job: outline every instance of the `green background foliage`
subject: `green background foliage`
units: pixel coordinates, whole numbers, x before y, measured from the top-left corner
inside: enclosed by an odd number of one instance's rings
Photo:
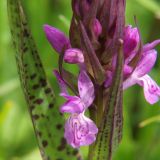
[[[14,53],[15,52],[12,45],[7,16],[7,11],[6,0],[1,0],[0,3],[0,160],[41,160],[31,122],[21,88],[17,71]],[[159,160],[160,152],[160,140],[159,136],[160,132],[160,103],[151,106],[144,100],[143,91],[139,86],[134,86],[126,91],[124,94],[124,126],[123,139],[113,159],[114,160]],[[23,0],[23,4],[27,17],[30,26],[40,54],[46,72],[51,84],[55,91],[58,97],[58,87],[55,79],[52,73],[53,68],[57,68],[57,56],[46,40],[43,30],[43,24],[49,24],[59,28],[68,34],[68,30],[72,12],[71,11],[70,0],[26,0],[28,1]],[[134,15],[136,15],[144,43],[149,42],[157,38],[160,38],[160,0],[127,0],[126,24],[134,24]],[[159,56],[154,70],[150,74],[160,85],[160,80],[159,76],[160,70]],[[77,70],[72,66],[66,66],[70,70]],[[83,147],[83,151],[87,151],[87,147]],[[62,99],[58,98],[60,104],[62,103]]]

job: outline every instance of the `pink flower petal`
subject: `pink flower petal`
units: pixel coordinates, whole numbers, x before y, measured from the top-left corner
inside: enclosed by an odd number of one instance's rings
[[[80,98],[76,96],[70,96],[70,100],[68,96],[68,101],[61,106],[60,111],[60,112],[65,113],[63,112],[70,113],[82,113],[84,110],[84,104],[82,103]]]
[[[154,49],[159,43],[160,45],[160,39],[159,39],[157,40],[156,40],[150,43],[145,44],[143,47],[143,52],[144,52]]]
[[[60,87],[61,91],[60,95],[64,97],[70,94],[68,94],[68,93],[66,84],[57,70],[54,70],[53,72],[57,79]]]
[[[157,51],[155,50],[150,50],[148,51],[147,51],[143,57],[141,59],[133,74],[135,74],[139,77],[141,77],[148,73],[149,71],[150,73],[150,71],[154,65],[156,61],[157,57]]]
[[[133,77],[132,78],[132,74],[130,77],[126,79],[123,83],[123,90],[124,90],[136,84],[137,83],[137,79]]]
[[[139,85],[143,86],[144,90],[144,93],[146,101],[150,103],[151,104],[153,104],[159,101],[160,97],[160,88],[157,84],[150,76],[147,75],[143,76],[143,77],[139,79],[138,84],[139,82]]]
[[[85,71],[81,71],[79,75],[78,82],[78,86],[80,97],[86,108],[90,106],[92,104],[95,97],[94,92],[94,87],[92,82],[89,77]]]
[[[71,48],[70,42],[68,38],[69,37],[66,37],[64,33],[59,30],[58,29],[48,25],[44,25],[44,29],[46,36],[48,40],[52,46],[58,53],[62,53],[63,49],[66,49]]]
[[[124,77],[132,73],[133,70],[132,67],[131,67],[128,65],[124,64],[123,71]]]

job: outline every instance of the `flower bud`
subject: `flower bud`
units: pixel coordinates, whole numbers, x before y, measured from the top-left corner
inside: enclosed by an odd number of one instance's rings
[[[72,48],[71,47],[70,42],[68,38],[65,34],[56,28],[52,27],[48,25],[44,25],[44,30],[47,38],[50,43],[55,50],[56,51],[59,53],[62,53],[64,49]]]
[[[93,27],[95,36],[98,37],[102,32],[102,27],[98,19],[95,19],[93,23]]]
[[[124,52],[126,57],[128,57],[132,51],[136,48],[140,40],[139,33],[138,34],[138,29],[136,28],[132,28],[132,26],[130,25],[126,27],[125,27],[124,42]]]
[[[80,49],[72,48],[71,49],[67,49],[65,52],[64,57],[64,61],[67,63],[75,64],[79,63],[83,63],[84,61],[84,57],[82,51]]]

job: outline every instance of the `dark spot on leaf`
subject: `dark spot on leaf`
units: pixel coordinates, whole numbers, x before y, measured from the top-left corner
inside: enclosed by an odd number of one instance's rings
[[[35,63],[35,66],[38,67],[39,66],[38,63]]]
[[[45,139],[44,141],[43,139],[42,144],[44,148],[47,147],[48,143]]]
[[[65,153],[68,155],[72,154],[68,151]]]
[[[35,84],[35,86],[34,84],[32,88],[35,90],[39,88],[39,84]]]
[[[34,54],[35,56],[34,51],[31,52],[33,56]]]
[[[33,102],[36,104],[40,104],[39,105],[43,103],[43,99],[39,99],[41,98],[37,99]]]
[[[48,136],[50,139],[52,137],[51,133],[49,133]]]
[[[43,114],[40,115],[42,116],[40,117],[45,118],[45,115]]]
[[[32,74],[30,77],[32,81],[35,77],[36,79],[37,74],[36,76],[36,73]]]
[[[51,97],[54,97],[53,93],[52,95],[51,93]]]
[[[42,64],[38,64],[40,65],[38,66],[42,68],[43,67]]]
[[[27,52],[28,48],[27,46],[22,49],[24,53]]]
[[[51,89],[50,88],[46,88],[48,89],[45,89],[45,93],[47,94],[51,93]]]
[[[62,158],[58,158],[55,160],[64,160]]]
[[[32,116],[34,120],[38,120],[39,119],[39,115],[34,115]]]
[[[63,127],[62,124],[58,124],[57,123],[56,128],[59,130]]]
[[[30,101],[31,100],[35,99],[35,96],[29,96]]]
[[[31,113],[35,108],[35,106],[33,105],[31,106],[30,107]]]
[[[63,151],[66,147],[66,143],[67,145],[65,138],[62,138],[61,140],[61,144],[62,145],[58,146],[57,150],[59,151]]]
[[[73,150],[72,154],[75,155],[79,154],[78,153],[78,150],[74,149],[76,150]]]
[[[28,65],[29,64],[24,64],[24,67],[27,67]]]
[[[24,78],[29,79],[29,76],[28,75]]]
[[[53,102],[52,104],[51,102],[48,107],[50,108],[48,109],[52,109],[54,106]]]
[[[37,131],[38,136],[41,137],[42,135],[43,134],[39,131]]]
[[[41,78],[40,81],[41,86],[44,87],[48,84],[47,83],[45,79]]]
[[[23,35],[26,37],[29,37],[29,34],[27,29],[24,29]]]

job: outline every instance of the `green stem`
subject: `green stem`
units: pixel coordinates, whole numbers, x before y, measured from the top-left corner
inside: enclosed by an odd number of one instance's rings
[[[95,122],[98,127],[100,126],[103,115],[104,110],[103,103],[103,87],[99,87],[98,91],[97,92],[95,103],[96,107],[93,109],[94,108],[90,109],[90,115],[91,119]],[[93,158],[93,157],[95,150],[94,148],[95,144],[93,144],[89,146],[88,160],[92,160]]]

